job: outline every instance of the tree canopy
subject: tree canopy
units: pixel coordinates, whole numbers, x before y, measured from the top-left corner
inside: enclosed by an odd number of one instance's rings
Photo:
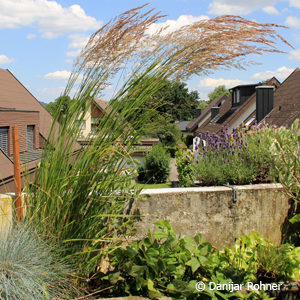
[[[212,102],[215,98],[220,97],[224,95],[229,96],[231,95],[231,92],[227,89],[226,89],[225,85],[220,85],[216,87],[212,92],[208,94],[209,99],[208,103]]]
[[[60,107],[61,116],[63,116],[67,114],[70,105],[72,100],[71,99],[69,96],[60,96],[53,101],[55,102],[50,102],[49,104],[45,105],[45,107],[53,117],[56,113],[59,107]]]
[[[165,115],[165,117],[169,118],[171,122],[178,121],[188,120],[192,120],[195,115],[195,110],[199,104],[199,96],[197,91],[189,91],[185,83],[178,81],[168,81],[166,80],[163,87],[153,95],[154,103],[152,103],[153,107],[157,106],[156,110],[161,114]]]

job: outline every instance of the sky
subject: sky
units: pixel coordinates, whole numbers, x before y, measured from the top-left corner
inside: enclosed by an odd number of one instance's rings
[[[223,14],[238,15],[262,23],[273,23],[288,26],[288,29],[281,28],[277,30],[294,48],[279,42],[278,47],[287,53],[271,53],[260,56],[250,56],[251,60],[255,60],[259,65],[248,66],[246,70],[219,70],[206,76],[193,76],[187,83],[188,89],[198,91],[201,99],[207,99],[207,94],[217,86],[223,84],[228,88],[245,83],[254,83],[265,80],[274,76],[282,82],[295,68],[300,67],[300,0],[170,0],[148,0],[143,1],[135,0],[62,0],[53,1],[41,0],[0,0],[0,68],[9,69],[38,100],[48,103],[55,100],[63,91],[71,71],[74,60],[86,43],[90,35],[113,18],[125,11],[149,2],[149,9],[153,8],[165,15],[159,22],[166,24],[173,28],[179,28],[203,17],[213,18]],[[111,86],[104,93],[103,98],[109,100],[115,87]]]

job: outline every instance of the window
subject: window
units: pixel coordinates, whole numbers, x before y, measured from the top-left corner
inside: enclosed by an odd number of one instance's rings
[[[7,156],[8,154],[8,133],[9,127],[0,127],[0,148]]]
[[[34,125],[28,125],[27,128],[27,151],[29,151],[33,150],[34,140]]]
[[[85,130],[86,128],[86,120],[82,120],[80,124],[80,120],[77,120],[76,123],[76,125],[79,125],[79,129],[81,130]]]
[[[235,89],[233,93],[233,104],[238,104],[240,101],[240,91],[239,89]]]

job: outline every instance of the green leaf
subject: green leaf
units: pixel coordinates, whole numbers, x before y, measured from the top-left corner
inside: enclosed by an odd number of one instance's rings
[[[134,277],[138,277],[142,276],[143,272],[148,268],[145,266],[134,265],[129,273],[129,275],[133,276]]]
[[[116,284],[119,280],[123,280],[124,278],[120,276],[120,272],[114,272],[116,273],[109,274],[108,279],[109,277],[109,279],[112,284]]]
[[[163,296],[158,290],[154,288],[154,284],[152,280],[148,279],[147,281],[147,285],[148,289],[149,297],[153,299],[155,298],[159,298]]]
[[[300,214],[296,214],[298,215],[293,216],[289,221],[293,224],[299,222],[300,222]]]
[[[165,220],[161,221],[158,221],[154,223],[155,226],[161,229],[166,229],[168,231],[173,231],[173,230],[169,222]]]
[[[200,266],[199,260],[195,257],[191,257],[193,258],[187,262],[186,265],[191,266],[192,272],[194,273]]]
[[[168,238],[169,234],[168,236],[168,233],[163,232],[159,231],[155,231],[154,233],[154,237],[157,239],[166,238]]]

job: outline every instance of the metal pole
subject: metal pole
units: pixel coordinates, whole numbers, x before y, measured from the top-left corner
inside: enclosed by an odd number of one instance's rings
[[[18,126],[14,126],[12,127],[13,137],[13,147],[14,167],[14,175],[15,189],[16,201],[15,201],[17,216],[17,220],[19,221],[23,219],[23,211],[21,193],[21,178],[20,165],[19,144]]]

